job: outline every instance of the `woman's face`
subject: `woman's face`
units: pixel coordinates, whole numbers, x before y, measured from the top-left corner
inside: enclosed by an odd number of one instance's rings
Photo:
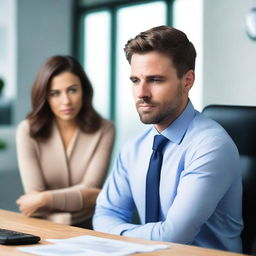
[[[50,84],[50,89],[48,93],[48,102],[53,113],[58,121],[74,121],[81,108],[82,104],[82,88],[80,79],[72,73],[67,71],[53,77]]]

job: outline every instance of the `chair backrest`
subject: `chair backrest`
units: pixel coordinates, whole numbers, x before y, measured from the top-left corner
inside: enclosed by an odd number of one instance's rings
[[[243,252],[247,254],[256,254],[256,201],[254,197],[256,197],[256,107],[244,106],[213,105],[212,105],[209,105],[204,108],[202,112],[205,115],[218,122],[228,133],[236,144],[240,154],[241,160],[241,169],[243,180],[243,211],[244,229],[242,233]]]

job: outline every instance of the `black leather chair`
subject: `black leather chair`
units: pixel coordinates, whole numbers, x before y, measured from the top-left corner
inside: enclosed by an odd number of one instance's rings
[[[256,255],[256,183],[256,107],[244,106],[213,105],[208,105],[202,110],[203,114],[218,122],[229,134],[237,145],[241,158],[241,169],[243,180],[243,211],[244,229],[242,233],[243,251],[244,253],[249,254]]]

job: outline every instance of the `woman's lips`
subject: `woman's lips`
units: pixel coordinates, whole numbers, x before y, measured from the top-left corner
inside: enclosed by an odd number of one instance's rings
[[[69,114],[73,112],[73,109],[71,108],[67,109],[64,109],[60,111],[65,114]]]

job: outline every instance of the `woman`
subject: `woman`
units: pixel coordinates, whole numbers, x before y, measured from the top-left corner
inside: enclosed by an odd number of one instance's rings
[[[81,66],[72,56],[54,56],[44,63],[38,73],[32,89],[32,111],[25,120],[20,123],[17,130],[17,150],[19,167],[25,193],[16,201],[22,213],[27,216],[39,216],[56,222],[90,228],[90,218],[93,213],[97,196],[102,186],[107,170],[114,140],[114,127],[112,123],[100,117],[94,109],[92,105],[93,90],[91,84]]]

